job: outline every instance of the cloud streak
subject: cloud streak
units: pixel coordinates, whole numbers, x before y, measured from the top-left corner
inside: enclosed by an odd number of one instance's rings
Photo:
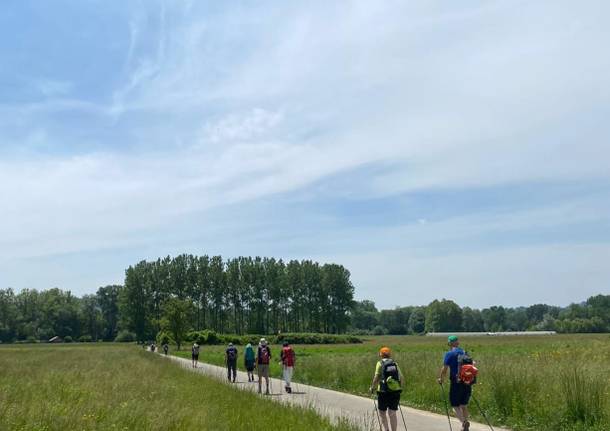
[[[380,256],[422,249],[430,256],[486,248],[514,261],[522,251],[498,251],[525,245],[530,234],[551,229],[561,243],[608,242],[603,234],[595,241],[589,232],[608,216],[607,193],[596,193],[610,183],[607,161],[610,58],[601,54],[609,41],[600,9],[609,9],[605,3],[580,5],[564,2],[513,5],[501,2],[449,6],[389,1],[333,5],[318,1],[304,6],[264,1],[258,8],[188,2],[181,7],[142,3],[121,20],[109,40],[93,39],[92,44],[122,47],[100,61],[109,71],[100,83],[102,94],[85,90],[79,80],[64,79],[60,63],[37,81],[43,96],[20,102],[0,100],[0,200],[5,203],[0,213],[0,259],[24,259],[116,248],[131,249],[130,259],[152,252],[165,253],[162,246],[175,234],[174,248],[194,249],[182,233],[190,230],[210,247],[240,254],[247,249],[257,253],[246,235],[241,243],[224,246],[211,223],[221,223],[229,236],[274,219],[252,237],[259,249],[298,255],[300,250],[313,252],[324,243],[328,260],[350,259],[346,250],[373,246]],[[546,205],[531,199],[488,212],[480,210],[477,191],[523,184],[539,189],[545,184],[585,184],[583,197],[564,197]],[[374,208],[382,199],[420,203],[409,222],[378,226],[384,215],[365,219],[374,226],[362,226],[357,213],[340,219],[344,226],[333,225],[336,216],[325,206],[328,200],[347,207],[355,201]],[[436,218],[426,196],[449,189],[474,203],[465,215],[446,205]],[[296,205],[315,222],[291,227],[291,205]],[[513,246],[498,238],[499,232],[515,232]],[[581,237],[561,234],[576,225]],[[551,247],[553,237],[531,247]],[[227,226],[235,211],[246,214]],[[356,283],[371,277],[358,272]],[[340,188],[333,182],[344,177]]]

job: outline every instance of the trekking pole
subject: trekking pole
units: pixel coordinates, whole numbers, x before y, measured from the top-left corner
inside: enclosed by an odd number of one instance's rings
[[[379,427],[381,431],[383,431],[383,428],[381,423],[379,411],[377,407],[377,403],[373,395],[373,401],[377,418],[378,420]]]
[[[397,405],[399,406],[399,410],[401,415],[405,430],[406,431],[408,431],[407,425],[405,419],[400,403]]]
[[[476,397],[475,398],[473,393],[472,397],[474,401],[482,415],[485,419],[487,423],[487,424],[491,430],[491,431],[495,431],[490,422],[487,416],[483,410],[482,409]]]
[[[452,431],[452,427],[450,419],[449,411],[446,398],[445,395],[444,387],[441,381],[440,384],[441,396],[444,402],[445,408],[449,426],[450,431]]]

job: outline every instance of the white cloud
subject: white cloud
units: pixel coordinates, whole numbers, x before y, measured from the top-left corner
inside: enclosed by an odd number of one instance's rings
[[[393,167],[345,188],[346,195],[371,197],[442,188],[464,188],[533,182],[608,181],[610,172],[607,168],[609,128],[605,120],[610,93],[610,57],[603,55],[609,40],[602,11],[608,4],[540,3],[486,3],[481,7],[393,1],[332,4],[326,2],[265,4],[255,8],[232,5],[214,11],[190,1],[185,9],[152,7],[144,2],[128,23],[123,82],[101,104],[72,93],[76,87],[46,82],[47,101],[13,106],[1,105],[0,135],[4,146],[81,146],[81,141],[107,139],[105,151],[56,154],[50,159],[9,157],[0,161],[0,201],[6,203],[0,213],[0,257],[42,255],[124,245],[141,245],[154,230],[168,229],[184,214],[204,214],[208,209],[299,190],[308,185],[364,165],[387,164]],[[430,243],[430,238],[465,237],[512,226],[532,226],[544,219],[546,223],[567,224],[574,211],[582,222],[607,208],[596,200],[572,211],[574,203],[498,216],[498,221],[479,215],[442,224],[426,216],[405,229],[414,246]],[[85,113],[100,123],[88,135],[86,127],[74,120],[57,117],[62,113]],[[19,123],[23,135],[1,133]],[[97,136],[107,123],[113,138]],[[342,240],[349,244],[351,231]]]

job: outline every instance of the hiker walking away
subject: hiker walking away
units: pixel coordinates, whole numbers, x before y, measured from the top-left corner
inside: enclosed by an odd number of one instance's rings
[[[227,366],[227,375],[229,381],[235,383],[236,377],[236,372],[238,352],[237,348],[232,344],[234,343],[229,343],[228,347],[225,353],[225,362]]]
[[[191,352],[192,350],[192,366],[193,368],[197,368],[197,365],[199,356],[200,346],[195,342],[192,347]]]
[[[292,393],[291,385],[291,381],[294,369],[295,361],[295,353],[289,343],[285,341],[281,352],[281,361],[280,363],[283,367],[283,376],[285,383],[285,389],[287,393]]]
[[[391,357],[391,351],[389,347],[382,347],[379,352],[380,360],[376,363],[375,372],[371,386],[369,389],[371,393],[377,391],[377,399],[381,422],[385,431],[396,431],[398,422],[397,417],[397,411],[399,407],[400,398],[402,390],[402,374],[397,364]]]
[[[150,348],[151,352],[155,352],[156,346],[154,342],[152,344],[151,342]]]
[[[255,365],[255,353],[252,346],[249,342],[246,346],[244,354],[244,365],[246,369],[248,377],[248,382],[254,382],[254,376],[253,372]]]
[[[167,343],[164,343],[163,348],[164,354],[167,355],[168,353],[169,347]]]
[[[463,382],[458,379],[460,363],[465,354],[464,350],[459,347],[459,341],[457,336],[451,334],[448,338],[449,351],[445,353],[444,357],[443,366],[440,371],[437,381],[442,385],[448,370],[450,383],[449,395],[450,403],[454,410],[456,416],[462,424],[462,431],[468,431],[470,426],[469,418],[468,405],[472,391],[472,385]]]
[[[260,394],[262,390],[262,379],[264,376],[266,383],[266,389],[265,394],[269,396],[269,366],[271,358],[271,352],[267,342],[265,338],[261,338],[258,346],[256,358],[256,366],[258,374],[258,393]]]

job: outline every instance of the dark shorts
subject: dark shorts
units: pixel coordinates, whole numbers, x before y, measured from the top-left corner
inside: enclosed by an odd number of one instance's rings
[[[245,361],[245,367],[247,371],[252,372],[254,369],[254,361]]]
[[[192,354],[192,360],[198,360],[199,354]]]
[[[378,409],[381,411],[387,411],[388,407],[391,410],[398,410],[401,392],[378,392]]]
[[[472,386],[461,383],[451,382],[450,386],[449,395],[450,403],[452,407],[455,407],[468,404],[471,396],[472,390]]]

